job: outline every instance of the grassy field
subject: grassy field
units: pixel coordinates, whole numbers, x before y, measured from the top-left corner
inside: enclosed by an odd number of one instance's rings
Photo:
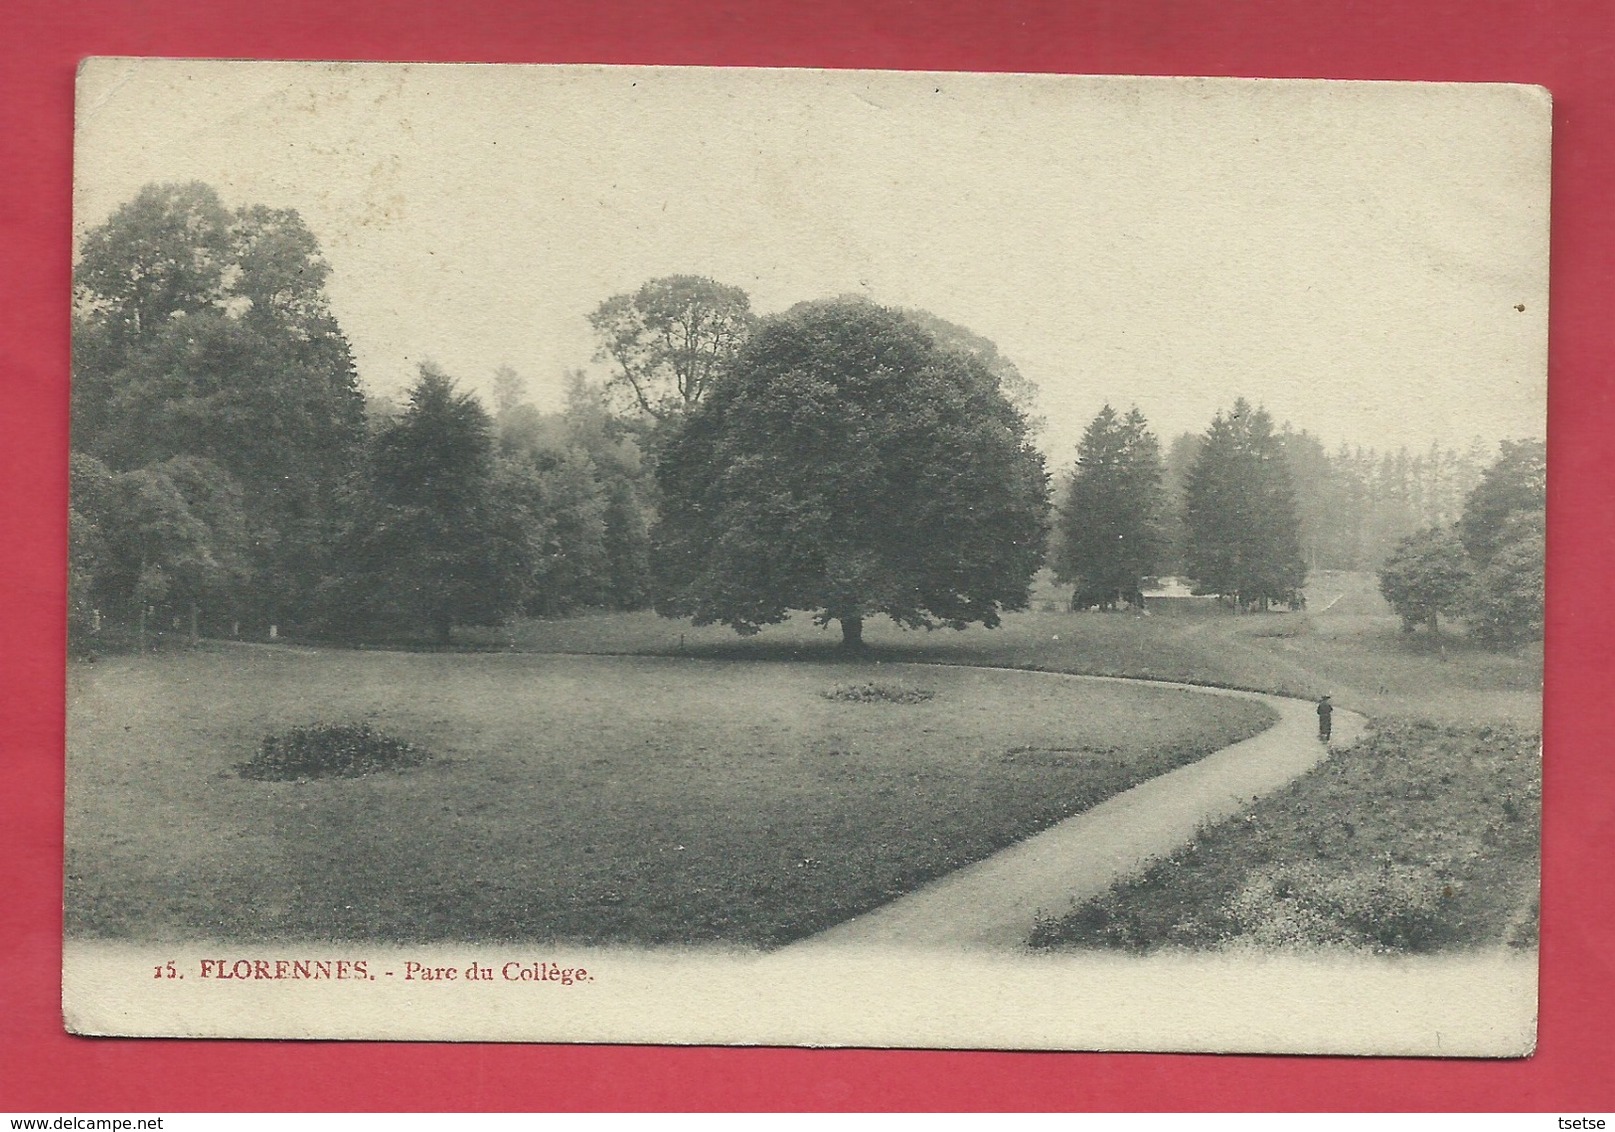
[[[1539,807],[1540,652],[1494,653],[1469,647],[1460,635],[1405,635],[1366,575],[1318,573],[1308,589],[1309,612],[1237,615],[1204,598],[1151,602],[1149,615],[1066,612],[1067,593],[1043,578],[1029,612],[1008,615],[998,630],[905,632],[877,618],[866,624],[867,657],[848,662],[830,631],[799,618],[749,639],[639,613],[595,615],[457,633],[457,653],[227,648],[76,664],[71,676],[68,922],[74,932],[138,938],[301,935],[384,940],[512,939],[785,942],[842,920],[1264,725],[1249,706],[1165,690],[1098,689],[1021,675],[905,668],[912,661],[1171,679],[1334,699],[1376,721],[1372,739],[1200,838],[1194,846],[1040,931],[1043,946],[1146,948],[1240,943],[1317,943],[1413,950],[1532,939]],[[249,782],[235,773],[268,732],[318,721],[372,724],[436,755],[417,769],[348,780]],[[873,680],[936,693],[914,704],[830,700],[821,694]]]
[[[866,626],[866,639],[886,658],[1013,666],[1209,683],[1311,697],[1330,692],[1338,706],[1362,712],[1375,723],[1369,742],[1329,761],[1285,791],[1256,803],[1241,818],[1206,831],[1192,847],[1040,930],[1038,945],[1137,949],[1262,944],[1344,945],[1408,951],[1534,941],[1539,865],[1541,648],[1506,654],[1472,647],[1459,632],[1405,634],[1369,575],[1318,572],[1309,583],[1307,613],[1235,614],[1208,598],[1150,602],[1150,615],[1066,612],[1069,592],[1042,577],[1030,611],[1008,616],[999,631],[908,633],[877,621]],[[599,646],[622,651],[681,650],[707,656],[816,656],[833,647],[833,636],[808,624],[785,624],[744,642],[722,629],[691,630],[641,614],[612,618]],[[587,622],[525,623],[506,632],[504,646],[524,649],[589,648]]]
[[[1460,635],[1444,634],[1440,641],[1404,633],[1368,575],[1319,572],[1308,587],[1309,613],[1234,614],[1208,598],[1151,601],[1150,614],[1066,612],[1069,590],[1041,577],[1029,612],[1007,615],[999,629],[906,631],[879,617],[866,621],[865,637],[874,658],[1030,668],[1205,683],[1314,698],[1328,692],[1337,704],[1376,719],[1426,720],[1455,725],[1507,722],[1532,729],[1541,726],[1541,655],[1492,652],[1472,647]],[[719,659],[822,659],[836,656],[837,629],[821,629],[800,616],[745,640],[721,625],[698,628],[643,612],[521,622],[504,629],[462,632],[461,641],[472,647],[541,652],[681,654]]]
[[[1261,705],[1173,690],[1096,686],[1024,674],[866,664],[482,654],[415,654],[216,645],[154,658],[112,657],[70,671],[67,922],[72,935],[139,939],[566,940],[589,942],[773,944],[799,938],[874,906],[1157,774],[1266,727],[1272,714]],[[238,774],[267,734],[318,722],[367,724],[431,754],[420,766],[360,777],[258,782]],[[856,689],[872,682],[888,692],[932,693],[909,703],[863,702]]]

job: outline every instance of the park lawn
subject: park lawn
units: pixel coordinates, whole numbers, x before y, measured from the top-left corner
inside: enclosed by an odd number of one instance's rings
[[[1200,683],[1312,698],[1329,692],[1337,705],[1376,719],[1425,720],[1460,726],[1504,722],[1528,728],[1541,727],[1541,650],[1506,653],[1477,648],[1452,631],[1433,641],[1423,633],[1405,634],[1368,575],[1320,571],[1309,588],[1309,613],[1236,614],[1208,599],[1151,600],[1150,615],[1068,611],[1069,590],[1041,575],[1029,611],[1006,614],[999,628],[904,630],[883,617],[868,618],[864,632],[871,656],[888,660],[998,666]],[[644,611],[518,622],[502,629],[461,631],[468,645],[521,651],[685,655],[743,660],[836,658],[839,633],[834,625],[823,630],[802,614],[743,639],[725,626],[694,627]]]
[[[1273,717],[1261,704],[1176,690],[1095,685],[1029,674],[822,660],[818,663],[514,654],[421,654],[213,645],[188,653],[73,664],[69,680],[66,927],[73,936],[146,940],[306,938],[382,942],[478,940],[773,945],[800,938],[895,897],[1140,782],[1265,728]],[[432,753],[423,765],[361,777],[258,782],[237,773],[268,733],[315,723],[365,723]],[[867,683],[934,694],[915,704],[830,699],[822,693]]]
[[[1151,615],[1068,612],[1066,592],[1043,576],[1029,612],[1006,615],[1001,629],[911,633],[874,618],[864,631],[876,656],[1190,681],[1314,698],[1328,691],[1338,706],[1363,713],[1375,724],[1370,739],[1202,836],[1190,847],[1040,931],[1040,945],[1145,949],[1164,946],[1217,947],[1238,943],[1341,945],[1408,951],[1534,941],[1540,850],[1541,650],[1498,652],[1474,647],[1451,625],[1438,637],[1404,633],[1368,574],[1321,572],[1310,581],[1307,613],[1236,614],[1204,598],[1150,602]],[[789,622],[742,642],[718,628],[690,632],[682,648],[714,656],[825,655],[835,641],[811,624]],[[652,652],[666,645],[649,634],[679,626],[614,617],[613,647]],[[517,625],[511,639],[537,649],[580,627],[566,622]]]

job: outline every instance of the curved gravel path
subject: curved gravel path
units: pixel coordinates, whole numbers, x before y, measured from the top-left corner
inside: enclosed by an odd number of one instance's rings
[[[1199,829],[1234,815],[1258,797],[1281,788],[1324,760],[1328,748],[1318,739],[1315,704],[1306,700],[1192,685],[1109,677],[1038,673],[1049,678],[1176,688],[1260,701],[1278,712],[1278,722],[1264,732],[1131,788],[1086,811],[879,908],[781,950],[783,955],[824,948],[863,947],[1023,950],[1039,916],[1057,916],[1190,841]],[[1336,708],[1331,746],[1349,746],[1361,735],[1367,720],[1357,713]]]

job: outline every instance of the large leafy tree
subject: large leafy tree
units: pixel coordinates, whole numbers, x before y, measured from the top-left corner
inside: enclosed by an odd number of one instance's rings
[[[351,631],[370,632],[428,627],[438,643],[448,643],[454,625],[493,624],[522,608],[534,570],[533,523],[519,493],[497,478],[491,420],[474,398],[458,391],[452,379],[431,365],[424,365],[402,413],[381,425],[372,441],[368,469],[354,500],[351,525],[342,541],[331,618]]]
[[[1190,473],[1185,493],[1186,570],[1204,592],[1221,593],[1248,605],[1293,600],[1305,582],[1306,570],[1301,548],[1296,499],[1282,445],[1267,411],[1239,399],[1229,412],[1216,415]]]
[[[864,618],[882,612],[905,627],[997,625],[1001,609],[1024,608],[1046,535],[1047,479],[1040,454],[1028,443],[1025,419],[1005,400],[983,362],[968,352],[944,348],[902,313],[853,299],[804,304],[761,325],[705,400],[690,413],[658,462],[661,514],[653,535],[656,607],[662,614],[692,618],[697,624],[725,623],[745,634],[785,618],[790,610],[814,611],[819,624],[839,621],[846,647],[861,646]]]
[[[1433,633],[1439,633],[1439,615],[1456,613],[1462,606],[1472,574],[1469,558],[1456,534],[1449,528],[1432,528],[1404,537],[1379,572],[1379,587],[1383,595],[1402,619],[1405,630],[1410,631],[1418,624],[1426,624]]]
[[[1078,448],[1077,462],[1057,518],[1058,540],[1054,568],[1059,581],[1076,584],[1079,604],[1113,604],[1140,588],[1140,578],[1152,572],[1164,548],[1160,523],[1163,499],[1160,445],[1136,407],[1123,416],[1107,404],[1088,426]]]
[[[232,218],[213,189],[201,183],[147,185],[132,200],[119,207],[106,223],[85,233],[74,273],[74,288],[81,313],[95,313],[101,326],[118,344],[129,347],[148,339],[175,318],[217,309],[226,292],[226,274],[233,255]]]
[[[963,350],[978,357],[997,381],[1001,394],[1026,418],[1031,432],[1040,431],[1044,423],[1036,414],[1038,391],[1036,384],[1024,375],[1011,359],[1000,351],[993,341],[966,328],[948,321],[928,311],[915,308],[900,308],[901,313],[930,333],[940,347]]]
[[[264,620],[295,618],[323,569],[323,558],[336,528],[336,487],[350,471],[363,434],[363,403],[348,343],[329,310],[324,288],[329,270],[312,235],[296,212],[255,206],[228,211],[211,188],[197,183],[149,186],[84,237],[75,269],[73,445],[121,473],[187,455],[217,464],[239,486],[254,572],[253,603]]]
[[[648,281],[632,293],[619,294],[602,302],[588,318],[599,343],[599,356],[616,364],[609,384],[622,393],[635,410],[661,422],[690,410],[704,399],[726,363],[745,342],[754,321],[746,291],[704,277],[677,275]]]

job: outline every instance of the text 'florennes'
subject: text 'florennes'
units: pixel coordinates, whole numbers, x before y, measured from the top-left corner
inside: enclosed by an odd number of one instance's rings
[[[378,968],[369,960],[260,959],[200,959],[200,978],[211,980],[268,981],[378,981],[378,977],[406,982],[483,982],[546,983],[567,986],[594,981],[594,974],[585,968],[564,966],[552,961],[513,960],[497,966],[472,963],[464,966],[427,964],[412,960],[404,961],[399,969]],[[158,977],[175,977],[172,964],[157,968]]]

